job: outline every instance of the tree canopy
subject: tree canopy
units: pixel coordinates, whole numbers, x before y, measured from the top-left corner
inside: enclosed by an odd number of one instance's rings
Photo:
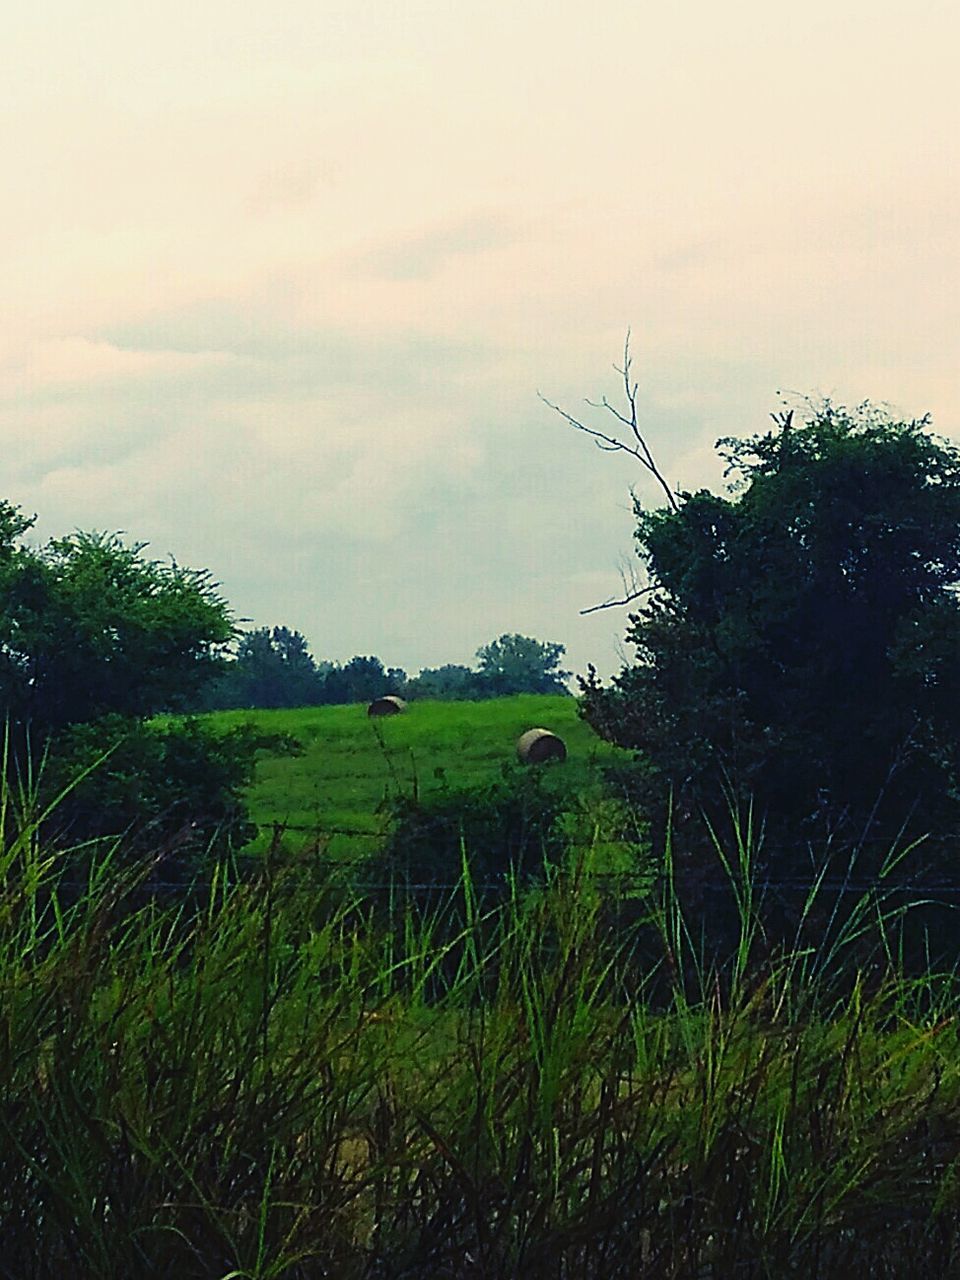
[[[477,651],[478,669],[481,679],[493,694],[540,693],[567,693],[565,682],[571,674],[559,668],[565,649],[562,644],[543,642],[518,634],[505,634],[483,646]]]
[[[34,523],[7,502],[0,503],[0,700],[15,722],[30,724],[33,734],[43,736],[61,727],[112,714],[144,716],[189,705],[216,667],[218,656],[234,632],[228,609],[208,573],[145,557],[145,544],[126,545],[115,533],[79,532],[32,548],[21,541]]]
[[[244,633],[238,638],[234,658],[223,663],[217,679],[210,686],[203,699],[203,705],[210,709],[241,707],[275,708],[314,705],[322,701],[322,676],[302,634],[285,626],[257,628]]]
[[[147,558],[144,543],[127,544],[116,533],[80,532],[33,546],[24,541],[34,522],[8,502],[0,502],[0,701],[7,721],[5,761],[25,802],[25,821],[56,800],[44,832],[63,846],[137,830],[156,843],[176,839],[179,855],[164,875],[189,881],[194,863],[212,848],[248,831],[241,789],[250,779],[256,750],[274,742],[246,727],[216,736],[189,719],[157,722],[155,714],[192,707],[217,669],[235,629],[228,609],[209,573]]]
[[[343,665],[330,664],[324,677],[322,702],[343,703],[368,702],[387,695],[401,693],[408,677],[401,668],[385,668],[383,662],[376,656],[356,655]]]
[[[233,657],[222,663],[218,676],[203,696],[200,705],[205,710],[236,708],[287,708],[372,701],[385,695],[402,692],[407,681],[406,673],[401,668],[385,668],[379,657],[357,655],[344,664],[327,661],[317,662],[307,647],[307,641],[300,632],[283,626],[257,628],[241,635]]]
[[[659,787],[702,805],[732,784],[802,830],[816,824],[833,831],[896,830],[905,822],[918,829],[957,820],[960,707],[960,450],[932,433],[927,419],[903,422],[868,404],[852,411],[826,403],[801,422],[786,414],[765,434],[719,442],[735,484],[729,497],[703,491],[682,496],[674,508],[637,511],[637,545],[648,579],[640,609],[631,616],[627,637],[637,648],[637,663],[624,669],[607,689],[592,676],[585,685],[584,712],[602,734],[643,754]]]
[[[489,691],[478,672],[464,665],[450,663],[434,668],[424,667],[419,674],[408,681],[404,689],[404,696],[413,699],[458,700],[480,699],[489,696]]]

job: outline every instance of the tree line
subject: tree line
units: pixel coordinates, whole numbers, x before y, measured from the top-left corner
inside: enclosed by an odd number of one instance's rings
[[[481,699],[523,693],[570,693],[566,683],[571,673],[560,668],[565,646],[517,634],[505,634],[477,649],[475,668],[453,663],[423,670],[411,677],[400,667],[386,667],[379,657],[358,655],[343,664],[315,659],[303,634],[283,625],[251,629],[240,636],[232,653],[220,658],[217,672],[195,704],[198,710],[280,708],[366,702],[392,694],[408,699]]]

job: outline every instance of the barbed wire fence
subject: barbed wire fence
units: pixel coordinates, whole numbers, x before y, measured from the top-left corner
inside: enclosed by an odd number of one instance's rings
[[[460,874],[414,881],[402,875],[402,866],[389,878],[374,876],[370,860],[361,864],[343,855],[325,853],[325,848],[337,836],[369,843],[373,856],[391,835],[389,825],[376,829],[319,823],[309,824],[276,821],[260,823],[260,835],[268,835],[275,851],[287,835],[309,837],[303,849],[286,852],[286,856],[309,864],[311,868],[348,880],[351,888],[359,892],[383,892],[400,889],[423,893],[452,894],[463,885]],[[879,874],[867,875],[847,873],[825,876],[812,861],[804,873],[771,875],[759,870],[749,878],[754,895],[800,895],[809,893],[815,883],[818,894],[855,895],[862,897],[874,891],[905,897],[912,896],[945,906],[960,902],[960,833],[931,841],[939,852],[957,851],[958,878],[942,876],[911,879]],[[648,864],[640,870],[590,871],[591,882],[613,893],[636,896],[640,889],[650,894],[663,879],[663,873]],[[671,874],[674,885],[684,892],[713,895],[730,894],[735,878],[718,865],[717,871],[675,866]],[[834,852],[841,856],[868,847],[889,847],[890,842],[882,837],[869,837],[847,845],[834,845]],[[471,881],[474,892],[501,893],[508,876],[506,872],[497,878]],[[802,845],[762,841],[763,855],[798,855]],[[185,881],[150,876],[150,888],[169,891],[184,890]],[[263,863],[267,851],[235,852],[237,862],[253,868]],[[587,851],[595,846],[596,840],[571,837],[564,842],[569,849]],[[640,848],[636,841],[610,839],[603,843]],[[65,877],[60,881],[67,887],[82,887],[82,882]]]

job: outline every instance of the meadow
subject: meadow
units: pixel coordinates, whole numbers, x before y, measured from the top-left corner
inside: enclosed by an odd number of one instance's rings
[[[627,754],[600,740],[578,716],[575,698],[547,695],[520,695],[480,701],[412,701],[402,715],[370,719],[364,704],[283,710],[233,711],[210,714],[210,723],[225,729],[250,721],[265,731],[289,733],[303,748],[302,755],[263,755],[248,797],[252,820],[263,829],[253,848],[264,849],[277,825],[303,844],[310,835],[321,836],[329,856],[346,860],[369,855],[383,839],[389,824],[388,808],[392,798],[487,786],[518,768],[514,748],[519,735],[530,727],[546,727],[563,738],[569,755],[563,765],[543,771],[548,787],[568,796],[598,790],[603,764]]]

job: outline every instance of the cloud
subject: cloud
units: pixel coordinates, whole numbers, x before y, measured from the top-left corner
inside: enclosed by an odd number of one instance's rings
[[[906,20],[896,6],[873,6],[868,23],[822,0],[773,21],[755,0],[732,13],[702,3],[695,14],[616,1],[602,24],[582,6],[490,5],[470,18],[436,0],[361,7],[343,0],[252,8],[176,1],[159,23],[114,0],[90,14],[65,0],[20,8],[11,35],[11,111],[4,116],[9,195],[0,211],[4,279],[0,427],[9,496],[39,511],[43,528],[120,527],[217,574],[239,613],[298,626],[330,657],[372,650],[407,665],[471,659],[476,646],[509,629],[567,642],[574,667],[611,655],[626,614],[577,615],[618,589],[618,554],[632,551],[628,485],[644,478],[550,417],[535,389],[578,412],[584,396],[619,395],[614,362],[632,322],[642,421],[667,476],[686,487],[721,483],[713,440],[763,429],[780,387],[891,400],[909,413],[933,409],[940,431],[960,427],[954,365],[958,312],[956,117],[950,63],[957,36],[956,10],[936,5]]]
[[[8,387],[0,402],[0,434],[21,444],[8,458],[10,496],[39,511],[41,535],[76,527],[121,529],[150,542],[154,553],[210,568],[240,615],[300,626],[329,657],[373,649],[410,667],[457,659],[470,661],[477,646],[508,629],[568,640],[564,616],[576,623],[576,608],[593,602],[575,579],[603,556],[615,494],[624,517],[626,473],[590,471],[590,453],[542,416],[531,388],[517,384],[517,365],[493,347],[422,334],[361,334],[250,323],[245,309],[218,303],[171,312],[36,351],[35,378]]]
[[[277,315],[256,295],[247,300],[205,299],[179,308],[100,328],[94,337],[121,352],[144,355],[169,353],[236,357],[239,365],[218,364],[214,370],[245,391],[253,391],[279,376],[287,390],[320,391],[325,388],[390,387],[401,390],[438,384],[490,366],[498,356],[497,344],[416,331],[394,331],[387,327],[347,328],[294,322]]]
[[[502,217],[474,215],[470,217],[403,237],[358,255],[355,263],[359,269],[382,279],[395,281],[426,280],[465,258],[471,258],[515,244],[519,235],[510,220]]]
[[[498,378],[491,348],[424,335],[357,334],[278,327],[222,302],[142,320],[86,338],[48,344],[33,351],[20,374],[0,385],[0,432],[19,444],[8,456],[10,484],[31,489],[51,520],[69,510],[69,523],[131,527],[139,517],[172,534],[175,525],[202,526],[219,540],[231,536],[238,547],[282,536],[289,543],[317,537],[343,537],[367,546],[385,542],[412,526],[422,508],[419,496],[470,476],[482,460],[474,438],[459,431],[464,381],[472,387]]]

